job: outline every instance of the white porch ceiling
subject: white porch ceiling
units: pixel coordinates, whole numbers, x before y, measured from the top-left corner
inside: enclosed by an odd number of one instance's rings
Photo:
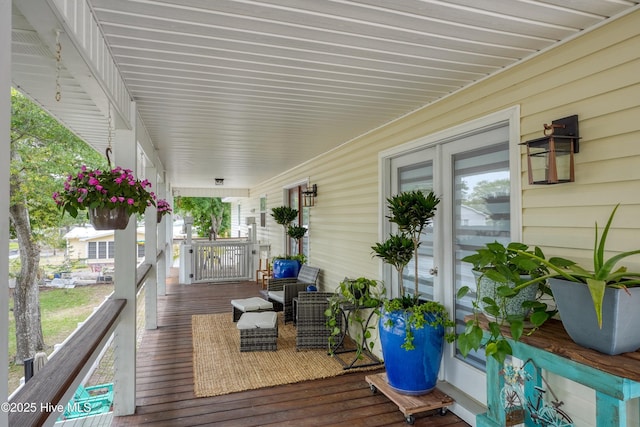
[[[224,190],[246,189],[367,132],[444,97],[615,16],[638,7],[638,1],[612,0],[361,0],[357,1],[297,0],[87,0],[98,21],[120,73],[173,187],[184,194],[214,187],[214,178],[224,178]],[[96,148],[104,150],[107,131],[104,109],[90,85],[61,69],[62,102],[54,101],[56,60],[50,31],[47,41],[42,28],[48,21],[26,0],[14,0],[13,83],[37,100]]]

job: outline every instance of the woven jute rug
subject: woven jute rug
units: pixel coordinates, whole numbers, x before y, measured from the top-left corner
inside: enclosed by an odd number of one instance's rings
[[[308,380],[332,377],[353,371],[345,371],[339,361],[328,355],[326,350],[306,350],[296,351],[295,345],[296,337],[295,327],[290,323],[283,326],[281,312],[278,320],[279,334],[276,351],[239,352],[239,332],[232,320],[232,313],[224,314],[196,315],[192,316],[192,327],[194,354],[194,392],[197,397],[216,396],[246,390],[293,383]],[[357,368],[361,370],[368,368]]]

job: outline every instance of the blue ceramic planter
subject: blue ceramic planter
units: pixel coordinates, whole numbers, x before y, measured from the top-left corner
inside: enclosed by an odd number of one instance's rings
[[[286,278],[297,277],[300,267],[299,261],[295,260],[279,259],[273,260],[273,277],[277,279],[282,278]]]
[[[379,331],[388,384],[397,392],[408,395],[420,395],[428,393],[434,389],[436,385],[442,357],[444,340],[444,327],[435,327],[427,325],[420,329],[411,328],[414,338],[415,350],[406,350],[401,347],[405,340],[407,323],[404,312],[400,311],[390,312],[383,312],[379,319]],[[390,319],[393,326],[386,326]]]

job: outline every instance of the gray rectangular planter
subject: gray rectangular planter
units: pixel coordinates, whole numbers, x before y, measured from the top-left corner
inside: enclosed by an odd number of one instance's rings
[[[605,292],[602,310],[602,330],[598,326],[596,314],[592,299],[586,284],[558,279],[550,279],[549,283],[556,301],[562,322],[567,332],[574,342],[584,347],[590,348],[611,355],[635,351],[640,348],[640,287],[622,289],[607,287]]]

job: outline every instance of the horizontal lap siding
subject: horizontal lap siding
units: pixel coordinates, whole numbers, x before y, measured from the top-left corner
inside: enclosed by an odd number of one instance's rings
[[[639,13],[635,13],[492,78],[348,143],[252,190],[252,195],[268,194],[269,209],[282,203],[282,186],[309,177],[312,183],[318,184],[317,206],[311,209],[310,252],[314,264],[324,269],[323,282],[334,287],[343,276],[365,275],[377,276],[379,265],[370,255],[370,247],[378,238],[378,152],[517,104],[521,106],[521,141],[542,136],[542,125],[564,116],[578,114],[581,136],[581,150],[576,156],[576,182],[551,186],[528,186],[526,175],[526,163],[523,155],[523,240],[543,247],[547,253],[590,258],[594,221],[605,222],[612,207],[619,202],[624,205],[618,212],[614,226],[625,231],[621,233],[629,238],[616,240],[613,232],[610,244],[612,251],[628,250],[633,241],[640,242],[640,228],[634,224],[640,207],[640,108],[640,54]],[[267,239],[272,242],[272,254],[280,253],[280,229],[270,225]],[[640,268],[639,261],[628,262]]]
[[[546,253],[575,257],[588,266],[590,262],[594,236],[594,223],[604,226],[613,207],[619,202],[623,205],[616,215],[607,247],[613,252],[635,249],[640,241],[640,229],[637,223],[640,206],[640,101],[640,57],[640,36],[629,32],[613,31],[604,28],[585,36],[585,42],[571,50],[573,55],[579,55],[558,68],[552,67],[552,58],[542,57],[538,60],[549,65],[550,71],[528,79],[532,92],[528,99],[522,101],[522,141],[540,137],[543,123],[572,114],[578,114],[581,138],[580,153],[576,154],[576,182],[552,186],[529,186],[526,182],[526,166],[523,170],[523,240],[528,243],[541,245]],[[640,258],[625,260],[625,266],[640,269]],[[623,20],[637,21],[637,13]],[[598,46],[606,41],[611,42],[611,47]],[[595,51],[588,46],[601,47]]]
[[[499,74],[373,131],[251,190],[252,202],[257,205],[260,194],[268,194],[269,208],[282,204],[282,186],[307,177],[318,186],[317,206],[311,209],[310,240],[311,264],[322,268],[321,285],[331,291],[344,276],[379,277],[380,262],[371,257],[371,245],[378,240],[379,201],[378,152],[385,150],[516,105],[521,107],[521,142],[542,136],[543,123],[577,113],[581,136],[580,153],[576,154],[576,182],[549,186],[529,186],[526,174],[526,159],[522,156],[522,197],[523,241],[541,246],[547,255],[573,257],[591,262],[594,222],[604,225],[613,206],[621,202],[610,236],[609,247],[612,251],[624,251],[637,248],[640,241],[640,91],[640,11],[631,14]],[[559,381],[554,390],[565,398],[567,411],[572,414],[594,405],[592,392],[573,392],[574,388]],[[278,248],[279,244],[271,225],[268,234],[262,234]],[[640,261],[636,258],[624,263],[631,268],[640,269]],[[576,425],[589,425],[594,417],[587,415]]]

